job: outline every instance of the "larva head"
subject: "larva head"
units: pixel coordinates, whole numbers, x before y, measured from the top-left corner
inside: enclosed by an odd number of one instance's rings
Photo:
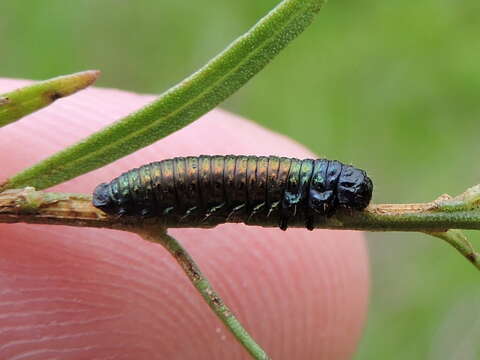
[[[118,206],[112,198],[110,193],[109,184],[103,183],[96,187],[93,193],[92,201],[92,205],[108,214],[118,214]]]
[[[363,170],[355,168],[351,166],[344,166],[340,175],[337,187],[337,196],[340,207],[341,206],[357,210],[361,210],[367,207],[371,200],[373,188],[373,184],[371,180]]]

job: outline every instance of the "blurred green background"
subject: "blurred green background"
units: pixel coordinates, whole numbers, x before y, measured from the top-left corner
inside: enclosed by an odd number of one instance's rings
[[[479,181],[480,167],[470,165],[479,151],[480,115],[480,29],[478,0],[366,1],[336,0],[327,4],[314,24],[257,77],[225,103],[224,107],[295,139],[319,154],[349,162],[367,170],[376,182],[375,202],[405,202],[428,201],[443,193],[456,194]],[[102,69],[103,75],[97,85],[141,92],[160,93],[206,62],[275,5],[278,1],[192,1],[140,0],[134,1],[98,0],[0,1],[0,76],[41,79],[92,68]],[[369,234],[372,265],[373,288],[368,324],[356,359],[480,359],[480,274],[464,259],[440,240],[417,234]],[[472,233],[472,239],[480,248],[479,236]]]

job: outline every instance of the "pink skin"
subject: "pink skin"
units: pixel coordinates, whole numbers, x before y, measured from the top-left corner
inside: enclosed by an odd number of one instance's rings
[[[159,245],[146,242],[134,234],[109,230],[0,223],[0,359],[52,359],[247,359],[248,355],[212,313],[168,253]],[[274,359],[349,359],[355,351],[365,319],[369,286],[367,257],[363,236],[360,232],[293,229],[286,231],[228,224],[210,230],[180,229],[170,231],[191,253],[219,293],[254,337]],[[149,102],[153,98],[116,90],[92,88],[70,97],[0,130],[1,180],[71,144]],[[308,150],[295,142],[222,110],[215,110],[193,124],[161,141],[100,169],[53,188],[57,191],[90,193],[98,183],[111,180],[125,170],[153,161],[176,156],[208,154],[272,154],[302,158],[313,156]],[[26,81],[0,79],[0,93],[25,85]]]

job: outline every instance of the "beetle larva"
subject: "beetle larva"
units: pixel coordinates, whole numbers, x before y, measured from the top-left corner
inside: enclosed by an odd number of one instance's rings
[[[205,221],[211,217],[220,218],[220,222],[237,221],[248,222],[255,217],[276,219],[281,229],[286,230],[291,220],[302,221],[307,229],[313,230],[316,219],[332,216],[338,208],[361,210],[368,206],[371,199],[373,187],[372,181],[363,170],[334,160],[320,159],[308,159],[300,160],[295,158],[233,155],[221,156],[209,156],[204,155],[196,157],[179,157],[152,163],[130,170],[109,182],[100,184],[93,193],[93,205],[111,215],[143,217],[173,217],[187,226],[194,226]]]

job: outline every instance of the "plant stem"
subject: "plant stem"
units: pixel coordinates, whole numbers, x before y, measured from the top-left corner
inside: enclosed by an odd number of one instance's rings
[[[154,242],[160,243],[173,257],[181,267],[191,282],[217,316],[251,355],[254,359],[265,360],[270,359],[265,352],[254,340],[243,327],[232,312],[215,291],[196,263],[188,253],[175,238],[168,235],[165,230],[157,226],[142,228],[137,233],[145,239]]]
[[[414,231],[427,233],[447,241],[480,270],[480,261],[478,255],[467,240],[448,230],[453,229],[473,229],[480,230],[480,209],[472,206],[468,197],[463,205],[458,202],[465,193],[471,193],[472,188],[456,198],[442,199],[427,203],[407,204],[375,204],[360,212],[355,212],[340,210],[333,216],[315,224],[315,228],[322,228],[342,230],[386,231]],[[144,226],[159,226],[163,228],[178,227],[196,227],[209,228],[225,222],[225,218],[212,216],[205,222],[195,224],[183,223],[172,217],[142,218],[109,216],[93,206],[89,195],[57,193],[36,191],[32,187],[23,189],[8,190],[0,194],[0,223],[29,223],[119,229],[117,230],[135,231]],[[278,227],[277,220],[263,217],[259,218],[254,217],[245,222],[249,225],[269,227]],[[305,227],[304,223],[300,221],[292,221],[291,227]],[[456,206],[448,206],[449,202]]]
[[[18,89],[12,92],[0,95],[0,127],[4,126],[13,122],[52,103],[57,99],[68,96],[91,85],[99,77],[100,72],[95,70],[91,70],[58,77]]]
[[[176,218],[171,216],[139,219],[138,218],[109,216],[91,205],[91,195],[81,194],[73,194],[37,191],[32,188],[6,190],[0,194],[0,222],[20,222],[93,227],[116,228],[140,223],[153,224],[167,228],[195,227],[204,228],[210,228],[226,222],[224,217],[211,216],[204,222],[193,223],[181,222]],[[362,212],[339,209],[333,217],[323,219],[324,221],[315,223],[315,228],[350,230],[381,231],[406,231],[431,232],[444,232],[451,228],[462,229],[480,230],[480,209],[461,209],[454,211],[438,209],[436,201],[427,203],[401,204],[372,204]],[[250,219],[232,219],[228,221],[233,223],[244,222],[248,225],[268,227],[278,227],[277,219],[274,215],[269,218],[260,214]],[[292,219],[288,227],[305,227],[303,220]]]

